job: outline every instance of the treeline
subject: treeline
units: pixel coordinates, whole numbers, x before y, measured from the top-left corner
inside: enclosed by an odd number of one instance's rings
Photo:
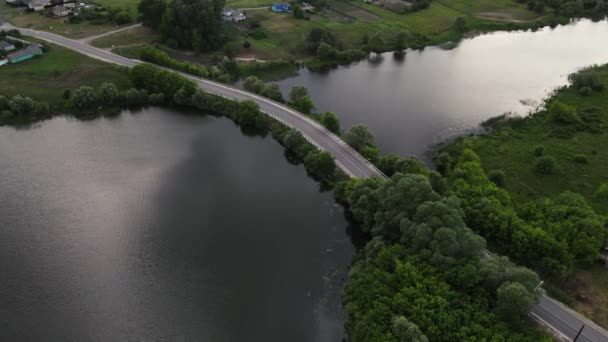
[[[464,212],[459,199],[454,196],[444,196],[445,188],[444,180],[437,172],[429,170],[413,158],[406,158],[402,161],[393,156],[385,160],[385,167],[394,168],[393,160],[399,163],[399,170],[389,179],[357,179],[339,183],[336,189],[336,199],[346,204],[360,228],[372,238],[352,267],[344,291],[343,300],[348,316],[346,327],[351,341],[453,341],[476,340],[527,341],[550,340],[540,333],[526,327],[527,314],[537,300],[539,279],[533,271],[513,265],[505,258],[492,258],[484,256],[485,240],[466,226]]]
[[[543,13],[547,8],[551,8],[557,16],[576,17],[584,17],[601,18],[607,14],[608,14],[608,4],[602,0],[515,0],[520,3],[526,3],[528,8],[538,13]]]
[[[320,113],[314,112],[314,104],[308,91],[305,87],[295,86],[289,91],[288,99],[284,98],[277,84],[266,84],[255,76],[250,76],[245,79],[243,83],[244,89],[251,92],[268,98],[287,105],[306,115],[320,124],[333,133],[341,137],[345,142],[371,162],[375,162],[379,160],[379,149],[377,146],[373,135],[365,125],[356,125],[352,127],[346,132],[342,131],[339,119],[335,113],[331,112]]]
[[[99,5],[95,5],[89,8],[83,8],[78,15],[73,15],[69,17],[68,22],[72,24],[77,24],[86,21],[98,25],[109,23],[114,23],[118,25],[125,25],[133,22],[135,20],[128,9],[121,9],[113,7],[109,8],[105,8]]]
[[[40,102],[26,96],[16,95],[10,98],[0,94],[0,125],[12,124],[31,120],[33,117],[39,119],[50,116],[50,108],[47,102]]]
[[[450,156],[446,154],[439,156],[438,163],[440,168],[449,179],[449,193],[461,198],[467,224],[488,239],[497,250],[513,257],[517,261],[535,268],[550,276],[563,277],[571,273],[576,263],[589,263],[596,259],[606,240],[606,231],[604,219],[595,213],[582,196],[572,193],[565,193],[555,198],[529,204],[524,207],[520,218],[507,191],[499,187],[501,176],[496,177],[497,181],[493,182],[486,176],[478,156],[470,149],[464,149],[453,163]]]
[[[192,49],[198,52],[211,51],[222,46],[226,39],[222,26],[221,12],[225,4],[225,0],[142,0],[138,8],[143,24],[160,32],[165,43],[173,47]]]

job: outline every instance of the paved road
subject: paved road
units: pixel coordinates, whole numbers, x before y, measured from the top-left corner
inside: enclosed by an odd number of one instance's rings
[[[353,177],[359,177],[363,178],[376,176],[385,177],[382,173],[338,137],[307,117],[285,106],[254,94],[221,84],[187,75],[181,74],[196,81],[203,90],[229,98],[239,100],[251,100],[257,103],[264,112],[282,122],[288,126],[299,130],[310,141],[319,148],[327,151],[333,155],[339,167]],[[534,318],[556,332],[565,340],[572,340],[582,326],[586,325],[578,341],[585,342],[608,342],[608,333],[593,323],[562,304],[544,295],[531,313]],[[143,62],[130,59],[99,49],[92,47],[81,42],[65,38],[54,34],[26,29],[20,29],[24,34],[32,36],[69,48],[94,58],[128,67],[132,67]]]

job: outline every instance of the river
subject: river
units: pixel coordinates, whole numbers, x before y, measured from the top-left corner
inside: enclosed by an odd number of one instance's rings
[[[337,341],[343,337],[343,316],[339,296],[354,250],[342,208],[334,203],[332,192],[319,193],[319,184],[307,176],[303,166],[288,163],[282,147],[271,138],[247,137],[228,119],[190,115],[155,108],[90,121],[56,118],[27,129],[0,128],[0,341]]]
[[[428,47],[421,51],[408,51],[403,60],[394,59],[392,53],[382,55],[380,59],[369,60],[323,73],[315,73],[302,69],[298,76],[277,82],[285,93],[294,85],[308,87],[318,111],[333,111],[337,113],[344,129],[360,123],[368,125],[375,135],[382,152],[403,155],[416,155],[424,159],[433,145],[455,136],[474,130],[486,119],[508,112],[523,115],[534,109],[554,88],[567,84],[567,75],[585,66],[608,62],[608,21],[594,22],[586,19],[571,24],[554,28],[547,27],[536,31],[498,32],[463,40],[457,47],[451,50],[444,50],[438,47]]]

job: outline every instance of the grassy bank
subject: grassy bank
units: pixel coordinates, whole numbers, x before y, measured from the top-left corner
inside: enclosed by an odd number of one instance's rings
[[[546,108],[526,118],[498,118],[489,121],[492,133],[460,139],[443,149],[456,156],[468,147],[478,154],[486,175],[503,175],[495,179],[508,194],[518,213],[529,212],[529,204],[544,198],[553,198],[562,193],[569,191],[581,194],[597,213],[606,216],[608,212],[608,197],[597,194],[600,186],[608,183],[608,151],[605,147],[608,143],[608,65],[585,69],[574,76],[575,84],[557,90],[546,102]],[[603,326],[608,326],[608,269],[598,264],[575,265],[574,272],[564,279],[549,280],[549,289],[554,295]],[[556,103],[562,103],[567,110],[563,112],[557,110]],[[549,160],[552,166],[548,168],[538,166]],[[570,113],[568,119],[556,113]]]
[[[76,85],[86,85],[95,86],[104,82],[114,82],[120,89],[126,89],[129,85],[129,80],[123,68],[96,60],[52,44],[45,44],[50,47],[48,52],[33,59],[17,64],[11,64],[0,67],[0,94],[11,96],[16,95],[30,96],[40,101],[48,102],[53,110],[61,110],[64,102],[62,97],[65,89],[71,89]],[[32,41],[35,39],[25,38]]]

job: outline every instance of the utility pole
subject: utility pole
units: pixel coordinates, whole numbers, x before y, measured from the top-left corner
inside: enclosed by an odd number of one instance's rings
[[[579,331],[573,340],[573,342],[576,342],[581,334],[585,326],[584,324]]]

